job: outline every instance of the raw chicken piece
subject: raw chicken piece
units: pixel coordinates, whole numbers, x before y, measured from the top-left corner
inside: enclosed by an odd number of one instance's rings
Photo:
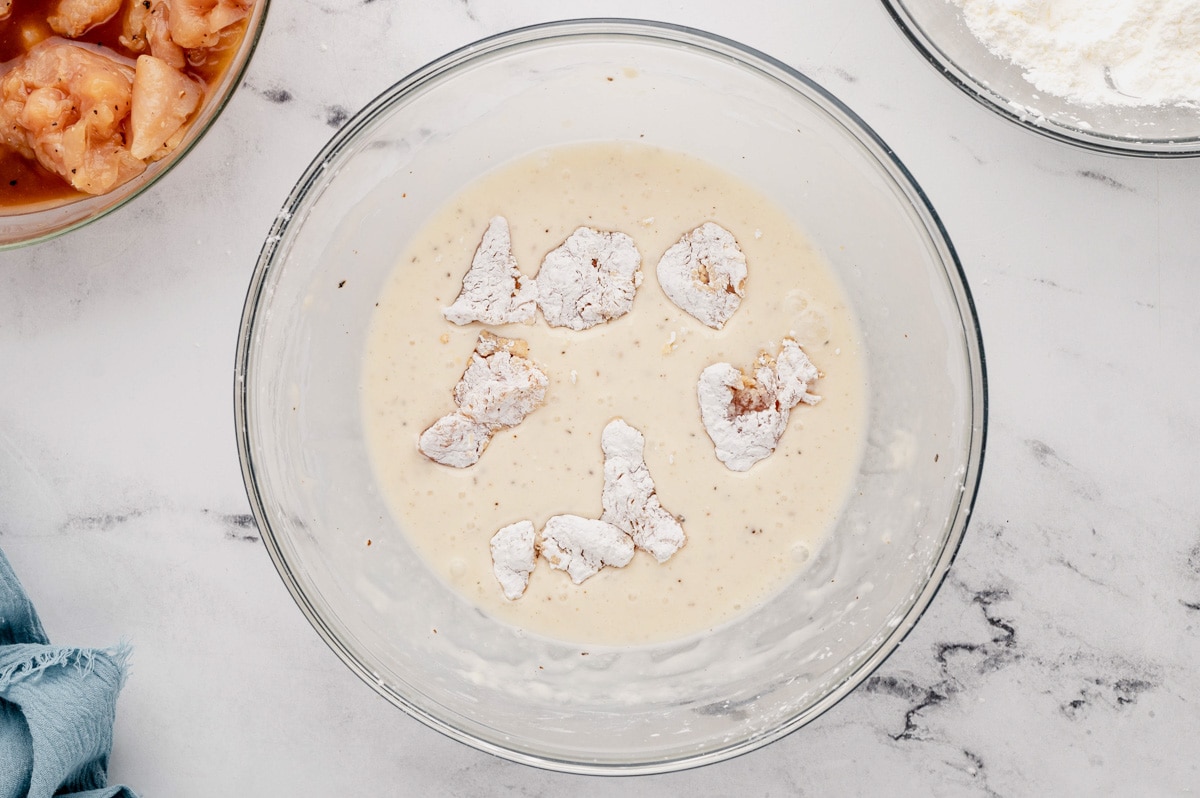
[[[53,14],[47,17],[47,21],[53,30],[61,35],[76,39],[89,29],[110,19],[120,10],[122,0],[60,0]]]
[[[634,553],[634,544],[632,538],[613,525],[601,520],[587,519],[572,515],[560,515],[549,518],[542,532],[541,556],[548,561],[552,568],[566,571],[576,585],[595,575],[604,565],[622,567],[628,564]]]
[[[204,91],[201,85],[160,59],[150,55],[138,56],[132,88],[132,106],[130,122],[130,152],[134,157],[144,160],[157,160],[170,153],[179,142],[186,131],[185,123],[199,107]]]
[[[821,398],[808,392],[808,386],[821,375],[795,341],[787,338],[775,359],[762,352],[756,360],[750,375],[726,363],[713,364],[704,369],[697,386],[702,421],[715,446],[717,458],[733,471],[745,471],[774,451],[787,425],[791,409],[800,403],[816,404]]]
[[[169,6],[160,0],[143,0],[139,2],[132,2],[124,20],[123,34],[120,38],[121,44],[133,52],[144,53],[148,49],[150,54],[161,59],[174,68],[181,70],[186,67],[186,58],[183,48],[171,39],[169,27]]]
[[[687,233],[664,253],[657,266],[657,276],[661,287],[674,304],[711,328],[721,329],[738,307],[743,296],[747,271],[746,260],[733,234],[711,221]]]
[[[170,7],[169,20],[170,36],[175,43],[186,49],[215,46],[218,42],[220,32],[249,15],[250,3],[246,0],[157,0]]]
[[[458,468],[468,467],[476,463],[497,430],[515,426],[544,402],[548,379],[544,372],[527,357],[529,347],[525,341],[504,338],[485,331],[480,335],[469,365],[452,392],[458,409],[437,421],[423,432],[418,443],[419,450],[435,462]]]
[[[124,23],[122,43],[135,52],[144,52],[148,46],[151,54],[164,60],[178,70],[184,67],[184,50],[213,46],[219,43],[221,31],[248,16],[251,3],[247,0],[140,0],[131,4]]]
[[[617,418],[607,425],[602,434],[601,444],[604,455],[603,513],[600,519],[615,526],[631,536],[636,546],[651,553],[659,563],[664,562],[686,543],[684,531],[678,520],[662,507],[644,459],[645,439],[641,432]]]
[[[125,147],[125,124],[130,112],[134,71],[128,65],[93,49],[54,39],[39,44],[23,56],[0,81],[0,141],[65,178],[75,189],[92,194],[103,193],[141,173],[146,166]]]
[[[603,232],[581,226],[560,246],[546,255],[537,276],[538,304],[549,326],[583,330],[624,315],[631,309],[635,293],[642,280],[641,257],[631,237],[619,232]]]
[[[529,576],[535,566],[535,532],[532,522],[525,520],[501,528],[491,539],[490,546],[493,562],[493,571],[507,599],[514,600],[522,596],[528,584]]]
[[[533,280],[524,277],[518,269],[516,260],[512,253],[511,239],[507,220],[500,215],[491,219],[473,258],[471,266],[464,276],[460,293],[452,305],[442,310],[444,318],[456,324],[463,325],[475,321],[493,325],[532,322],[536,313],[536,286]]]

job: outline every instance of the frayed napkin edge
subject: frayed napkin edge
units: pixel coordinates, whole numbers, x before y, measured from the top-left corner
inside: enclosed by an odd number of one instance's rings
[[[127,640],[122,639],[116,646],[102,649],[88,648],[64,647],[50,645],[36,646],[43,650],[0,668],[0,691],[7,690],[10,686],[29,679],[37,678],[50,668],[74,666],[84,677],[93,672],[97,656],[103,656],[111,660],[118,670],[119,676],[118,689],[124,685],[127,675],[131,647]]]

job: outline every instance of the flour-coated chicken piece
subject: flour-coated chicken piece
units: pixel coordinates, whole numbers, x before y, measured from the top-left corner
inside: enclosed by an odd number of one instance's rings
[[[571,515],[559,515],[550,518],[542,530],[540,553],[554,569],[566,571],[575,584],[579,584],[597,573],[605,566],[623,567],[629,563],[634,553],[634,544],[631,537],[608,522]]]
[[[417,446],[423,454],[438,463],[457,468],[468,467],[478,462],[496,430],[517,426],[530,413],[544,403],[548,380],[544,371],[528,358],[528,344],[522,340],[505,338],[484,330],[479,338],[466,370],[452,391],[457,408],[436,421],[421,434]]]
[[[466,416],[460,412],[454,411],[440,418],[423,431],[418,441],[418,448],[425,456],[437,463],[456,468],[467,468],[477,463],[492,438],[493,432],[492,428]]]
[[[490,540],[490,547],[493,563],[493,571],[507,599],[514,600],[522,596],[528,584],[530,575],[534,569],[536,559],[535,530],[532,522],[525,520],[501,528]]]
[[[522,340],[502,338],[484,330],[480,337],[467,369],[454,389],[453,395],[461,413],[494,429],[517,426],[530,413],[543,403],[548,383],[547,375],[528,356],[528,344]]]
[[[808,387],[820,377],[819,373],[795,340],[784,339],[779,355],[773,357],[763,352],[756,359],[751,371],[745,372],[727,363],[712,364],[703,370],[697,388],[702,422],[715,447],[716,457],[733,471],[745,471],[774,452],[786,428],[791,410],[798,404],[816,404],[821,398],[808,392]]]
[[[558,247],[546,255],[536,276],[538,304],[549,326],[583,330],[619,318],[631,310],[636,291],[642,280],[641,257],[632,238],[620,232],[604,232],[586,227],[579,227]]]
[[[708,222],[687,233],[664,253],[657,266],[656,273],[660,286],[671,302],[710,328],[721,329],[737,309],[745,293],[745,285],[748,273],[746,259],[733,234],[715,223]]]
[[[602,497],[603,514],[600,519],[612,524],[631,536],[636,546],[650,553],[660,564],[670,558],[686,541],[684,531],[679,521],[662,507],[644,457],[645,438],[642,433],[621,419],[615,419],[606,426],[602,434],[601,444],[604,455],[604,481]]]
[[[535,280],[523,276],[512,253],[511,236],[507,220],[500,215],[490,220],[468,270],[463,278],[461,291],[453,303],[442,310],[443,317],[456,324],[463,325],[475,321],[491,325],[531,322],[535,317],[537,293]]]

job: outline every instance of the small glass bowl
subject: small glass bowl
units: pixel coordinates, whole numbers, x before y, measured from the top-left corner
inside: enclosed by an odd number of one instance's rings
[[[241,41],[220,81],[208,91],[206,98],[180,144],[166,157],[149,165],[145,171],[133,179],[102,195],[85,196],[48,207],[39,207],[23,211],[19,208],[5,209],[0,214],[0,251],[12,249],[52,238],[83,226],[102,217],[127,203],[163,176],[191,150],[215,121],[239,84],[260,36],[266,18],[269,0],[255,0]]]
[[[1042,135],[1077,146],[1106,153],[1154,157],[1185,157],[1200,154],[1200,108],[1171,105],[1129,106],[1107,105],[1086,105],[1042,92],[1025,78],[1022,68],[992,53],[968,28],[962,9],[951,0],[881,0],[897,24],[922,54],[950,81],[968,95],[996,113]]]
[[[980,334],[967,287],[952,246],[923,193],[887,146],[836,99],[795,70],[740,44],[695,30],[635,20],[582,20],[548,24],[501,34],[451,53],[397,83],[351,119],[304,172],[265,241],[246,299],[236,361],[235,402],[237,439],[248,496],[270,556],[301,610],[338,656],[381,695],[433,728],[484,751],[528,764],[577,773],[652,773],[718,761],[763,745],[814,719],[860,684],[906,636],[936,592],[962,539],[979,479],[985,435],[986,394]],[[371,312],[406,243],[433,211],[485,171],[539,149],[589,141],[640,142],[697,156],[743,179],[787,210],[829,261],[858,313],[869,374],[868,444],[836,527],[794,581],[763,604],[706,633],[668,642],[624,647],[582,647],[534,635],[489,617],[436,577],[412,548],[381,496],[363,437],[360,371]]]

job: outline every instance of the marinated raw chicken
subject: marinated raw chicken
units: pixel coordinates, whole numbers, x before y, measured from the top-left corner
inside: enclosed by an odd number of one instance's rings
[[[168,18],[169,6],[159,0],[148,2],[132,2],[125,18],[123,28],[123,34],[120,39],[121,44],[133,52],[144,53],[149,49],[149,54],[161,59],[173,67],[182,70],[186,64],[184,49],[171,38]]]
[[[177,68],[183,68],[183,50],[215,46],[218,42],[222,31],[249,15],[250,3],[239,0],[142,0],[131,5],[125,20],[122,44],[136,52],[143,52],[148,46],[152,55],[161,58]]]
[[[72,38],[80,37],[85,31],[110,19],[120,10],[123,0],[60,0],[54,13],[47,18],[47,22],[56,33]]]
[[[242,0],[157,0],[170,7],[169,24],[171,39],[181,47],[188,49],[214,46],[217,42],[221,31],[245,18],[250,11],[250,3]]]
[[[664,292],[673,303],[709,327],[721,329],[738,307],[743,296],[747,272],[746,259],[731,232],[709,221],[686,234],[664,253],[657,266],[657,277]]]
[[[126,145],[125,124],[130,111],[134,70],[124,62],[86,47],[52,39],[36,46],[0,79],[0,141],[65,178],[75,189],[93,194],[103,193],[145,170],[145,164],[130,153]]]
[[[207,96],[208,89],[229,65],[253,3],[249,0],[22,0],[0,45],[0,158],[16,172],[0,184],[0,205],[48,207],[77,199],[78,193],[106,193],[144,172],[147,165],[177,150]],[[0,0],[0,21],[12,15],[13,0]]]
[[[534,281],[522,275],[513,256],[508,222],[503,216],[497,216],[491,219],[472,261],[471,267],[464,276],[461,291],[453,304],[442,311],[444,317],[451,322],[461,325],[476,321],[494,325],[532,321],[536,314],[536,287]]]
[[[458,409],[437,421],[422,433],[418,445],[420,451],[435,462],[459,468],[475,465],[496,430],[517,426],[531,412],[543,403],[548,380],[544,372],[527,357],[528,347],[524,341],[504,338],[485,331],[480,336],[468,367],[452,392]]]
[[[641,257],[631,237],[619,232],[603,232],[581,226],[560,246],[546,255],[537,276],[538,304],[549,326],[583,330],[624,315],[631,309],[635,293],[642,280]]]
[[[601,520],[588,519],[572,515],[559,515],[550,518],[542,531],[541,556],[548,561],[552,568],[566,571],[575,584],[580,584],[606,566],[623,567],[629,563],[634,553],[634,544],[631,537],[613,525]]]
[[[535,544],[535,532],[533,524],[526,520],[502,528],[491,538],[490,545],[493,562],[493,571],[507,599],[514,600],[522,596],[528,584],[529,577],[535,566],[536,553]]]
[[[636,546],[652,554],[658,562],[666,562],[685,542],[685,534],[679,521],[662,507],[644,459],[645,439],[641,432],[617,418],[607,425],[602,434],[601,444],[604,455],[604,482],[602,498],[603,512],[601,519],[612,524],[631,536]]]
[[[185,124],[199,106],[204,92],[200,84],[172,67],[162,59],[149,55],[142,55],[137,59],[132,91],[132,102],[129,149],[134,158],[149,161],[157,160],[170,153],[179,142],[186,131]]]
[[[773,453],[787,425],[791,409],[800,403],[815,405],[821,398],[808,392],[808,388],[821,375],[795,341],[789,338],[784,340],[780,353],[774,358],[763,351],[755,361],[752,373],[746,373],[727,363],[712,364],[703,370],[698,385],[698,397],[703,425],[714,444],[718,459],[733,471],[744,471]]]

